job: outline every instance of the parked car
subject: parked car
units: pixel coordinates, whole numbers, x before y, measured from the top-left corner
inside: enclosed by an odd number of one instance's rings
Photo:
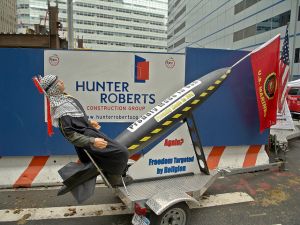
[[[287,102],[291,113],[293,118],[300,118],[300,85],[298,86],[290,86],[288,87],[288,91]]]

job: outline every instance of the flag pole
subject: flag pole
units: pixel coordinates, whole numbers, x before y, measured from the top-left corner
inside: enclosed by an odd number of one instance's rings
[[[261,45],[255,49],[253,50],[245,56],[239,60],[230,67],[231,69],[235,67],[238,64],[248,57],[252,54],[256,52],[266,46],[274,40],[279,36],[280,38],[280,34],[277,34],[277,35],[273,37],[273,38]]]
[[[230,67],[231,69],[241,62],[253,53],[251,52],[249,53],[245,56],[239,60],[234,64]]]

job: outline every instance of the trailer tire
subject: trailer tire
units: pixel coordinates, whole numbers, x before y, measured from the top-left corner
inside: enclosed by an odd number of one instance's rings
[[[150,215],[150,223],[151,225],[155,225],[174,224],[172,223],[175,219],[177,221],[176,225],[187,225],[189,224],[190,216],[190,210],[185,202],[181,202],[170,207],[164,211],[161,215],[157,215],[153,212],[151,210]]]

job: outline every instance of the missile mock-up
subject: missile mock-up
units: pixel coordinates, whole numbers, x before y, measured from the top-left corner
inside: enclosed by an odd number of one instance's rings
[[[169,130],[176,124],[188,116],[196,107],[200,105],[212,94],[218,89],[231,72],[231,68],[223,68],[209,73],[201,78],[196,80],[182,88],[166,99],[158,105],[142,116],[114,139],[128,148],[130,156],[131,156],[146,147]],[[76,168],[79,166],[73,163],[72,166],[74,173],[73,174],[63,178],[64,186],[59,190],[58,195],[61,195],[71,191],[74,196],[77,200],[81,198],[82,191],[85,190],[84,194],[85,198],[92,195],[94,189],[89,187],[94,185],[85,183],[87,182],[91,182],[91,179],[99,174],[95,166],[90,162],[82,168]],[[70,171],[68,165],[60,169],[61,173],[65,173],[62,171]],[[78,186],[86,184],[85,189]]]
[[[143,149],[168,131],[173,126],[185,118],[193,110],[200,105],[212,94],[218,89],[231,72],[231,68],[222,68],[209,73],[201,78],[194,81],[179,90],[163,101],[158,105],[142,116],[114,139],[121,144],[127,147],[130,153],[130,156]]]

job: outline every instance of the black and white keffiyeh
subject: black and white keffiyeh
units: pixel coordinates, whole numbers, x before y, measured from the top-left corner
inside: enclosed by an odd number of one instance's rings
[[[59,125],[59,119],[63,116],[79,117],[83,117],[85,115],[84,114],[71,98],[68,98],[64,93],[60,91],[57,84],[58,82],[58,76],[54,75],[49,74],[51,75],[46,75],[40,79],[40,83],[46,94],[49,99],[50,103],[51,111],[52,123],[54,127],[58,127]]]

